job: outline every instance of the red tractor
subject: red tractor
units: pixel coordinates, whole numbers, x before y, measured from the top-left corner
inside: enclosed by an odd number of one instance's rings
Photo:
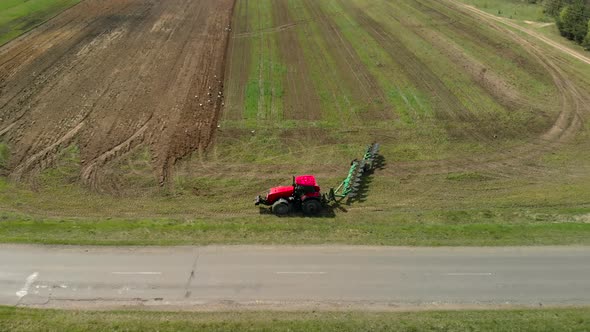
[[[293,177],[293,182],[291,186],[283,186],[271,188],[264,196],[257,196],[255,200],[255,205],[261,205],[271,206],[271,211],[278,216],[283,216],[287,215],[293,211],[301,211],[306,215],[317,215],[321,212],[322,208],[330,202],[340,199],[356,197],[362,182],[362,175],[373,169],[379,148],[379,144],[375,143],[368,146],[362,160],[353,159],[347,178],[336,189],[331,188],[328,194],[322,194],[314,176],[308,175]]]
[[[259,196],[256,198],[255,205],[261,204],[270,206],[273,213],[280,216],[286,215],[295,210],[302,210],[305,215],[318,215],[322,209],[323,203],[322,204],[323,197],[320,192],[320,188],[317,183],[315,177],[311,175],[304,175],[302,176],[293,177],[293,184],[290,186],[275,187],[270,189],[265,198]]]

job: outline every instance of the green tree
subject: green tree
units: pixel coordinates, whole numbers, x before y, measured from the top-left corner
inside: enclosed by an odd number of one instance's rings
[[[586,36],[582,44],[586,50],[590,50],[590,19],[588,22],[588,28]]]
[[[570,3],[566,0],[546,0],[544,3],[544,7],[545,13],[546,13],[550,16],[554,17],[558,17],[563,7]]]
[[[585,0],[575,0],[572,4],[565,6],[561,11],[557,21],[557,25],[562,35],[569,39],[576,41],[578,43],[582,43],[587,34],[588,30],[587,23],[590,18],[590,7],[587,6]]]

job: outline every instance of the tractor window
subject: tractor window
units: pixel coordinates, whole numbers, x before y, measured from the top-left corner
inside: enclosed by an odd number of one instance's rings
[[[298,191],[299,191],[304,194],[306,194],[315,193],[316,191],[315,187],[313,186],[298,186]]]

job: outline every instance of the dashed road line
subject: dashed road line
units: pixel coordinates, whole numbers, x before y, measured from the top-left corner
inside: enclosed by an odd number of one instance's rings
[[[111,274],[118,275],[160,275],[163,273],[161,272],[111,272]]]
[[[319,271],[320,272],[308,271],[282,271],[278,272],[275,272],[275,274],[282,275],[289,275],[287,274],[296,275],[320,275],[327,274],[327,272],[323,272]]]

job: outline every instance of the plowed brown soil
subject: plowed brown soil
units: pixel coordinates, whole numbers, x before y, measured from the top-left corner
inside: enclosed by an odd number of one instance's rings
[[[101,170],[110,162],[142,145],[150,148],[155,175],[162,185],[168,181],[172,167],[179,159],[210,144],[223,98],[223,80],[226,51],[234,0],[165,0],[87,0],[65,12],[41,27],[0,49],[0,134],[11,148],[10,175],[15,180],[25,179],[50,165],[62,149],[74,143],[79,146],[83,181],[97,188],[101,186]]]

